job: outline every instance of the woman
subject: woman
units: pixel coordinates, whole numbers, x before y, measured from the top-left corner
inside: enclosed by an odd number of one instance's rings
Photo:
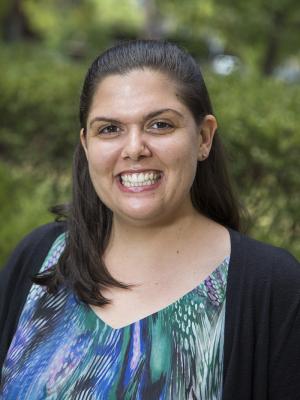
[[[80,143],[75,152],[73,172],[73,199],[68,211],[67,223],[51,224],[34,232],[19,245],[4,274],[2,310],[3,353],[2,392],[5,399],[54,399],[243,399],[300,399],[300,268],[296,260],[285,251],[250,239],[240,233],[239,210],[228,179],[220,139],[216,131],[217,125],[201,73],[193,58],[175,45],[160,41],[132,41],[111,48],[97,58],[88,71],[82,91],[80,106]],[[37,272],[32,286],[23,279]]]

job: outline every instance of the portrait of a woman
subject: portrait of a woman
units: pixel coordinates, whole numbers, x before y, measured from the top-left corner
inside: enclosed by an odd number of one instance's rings
[[[294,400],[300,398],[300,265],[288,251],[251,239],[243,233],[240,206],[231,185],[217,123],[203,77],[198,65],[191,55],[173,43],[157,40],[136,40],[115,45],[98,56],[87,71],[80,99],[80,132],[73,163],[73,192],[70,204],[55,209],[59,216],[57,221],[36,229],[19,244],[1,275],[0,331],[1,335],[1,394],[4,399],[67,399],[186,400]]]

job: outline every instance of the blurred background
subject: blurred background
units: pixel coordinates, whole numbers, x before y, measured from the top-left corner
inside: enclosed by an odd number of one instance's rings
[[[92,60],[104,49],[120,40],[136,38],[165,38],[176,42],[190,51],[202,67],[219,125],[219,131],[226,146],[230,161],[230,167],[241,201],[248,210],[250,216],[248,233],[253,237],[286,248],[300,259],[299,223],[300,209],[299,191],[300,178],[300,2],[296,0],[162,0],[0,0],[1,35],[0,40],[0,221],[0,265],[2,265],[18,241],[33,228],[52,220],[53,216],[47,210],[52,205],[68,201],[70,194],[70,182],[72,153],[79,136],[78,107],[80,91],[85,72]]]

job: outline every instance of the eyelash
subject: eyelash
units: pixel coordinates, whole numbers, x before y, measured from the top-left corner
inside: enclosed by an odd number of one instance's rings
[[[104,132],[104,130],[112,128],[117,128],[118,130],[121,129],[117,126],[113,124],[109,124],[111,125],[108,125],[102,128],[99,128],[98,131],[99,134],[112,135],[118,133],[118,131],[112,131]]]
[[[162,130],[166,130],[174,127],[173,126],[173,125],[167,122],[163,121],[157,121],[153,123],[152,124],[150,127],[150,128],[154,126],[153,125],[163,124],[164,126],[165,127],[155,128],[154,129]]]
[[[168,130],[174,128],[174,127],[171,123],[163,121],[156,121],[152,123],[149,128],[150,130],[153,129],[157,131],[163,131]],[[112,124],[111,124],[99,129],[98,130],[98,134],[103,135],[114,135],[120,132],[121,129],[116,125]],[[162,123],[163,127],[161,127],[153,128],[154,125],[161,125]],[[110,130],[111,128],[116,128],[116,131],[115,129],[112,131]],[[108,129],[108,131],[104,131]]]

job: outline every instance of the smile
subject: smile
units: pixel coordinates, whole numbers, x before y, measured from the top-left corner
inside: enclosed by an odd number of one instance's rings
[[[160,180],[162,174],[156,171],[150,171],[148,172],[136,173],[128,174],[130,173],[122,174],[120,176],[120,181],[122,185],[129,188],[130,187],[137,187],[148,186],[152,185],[156,183]]]

